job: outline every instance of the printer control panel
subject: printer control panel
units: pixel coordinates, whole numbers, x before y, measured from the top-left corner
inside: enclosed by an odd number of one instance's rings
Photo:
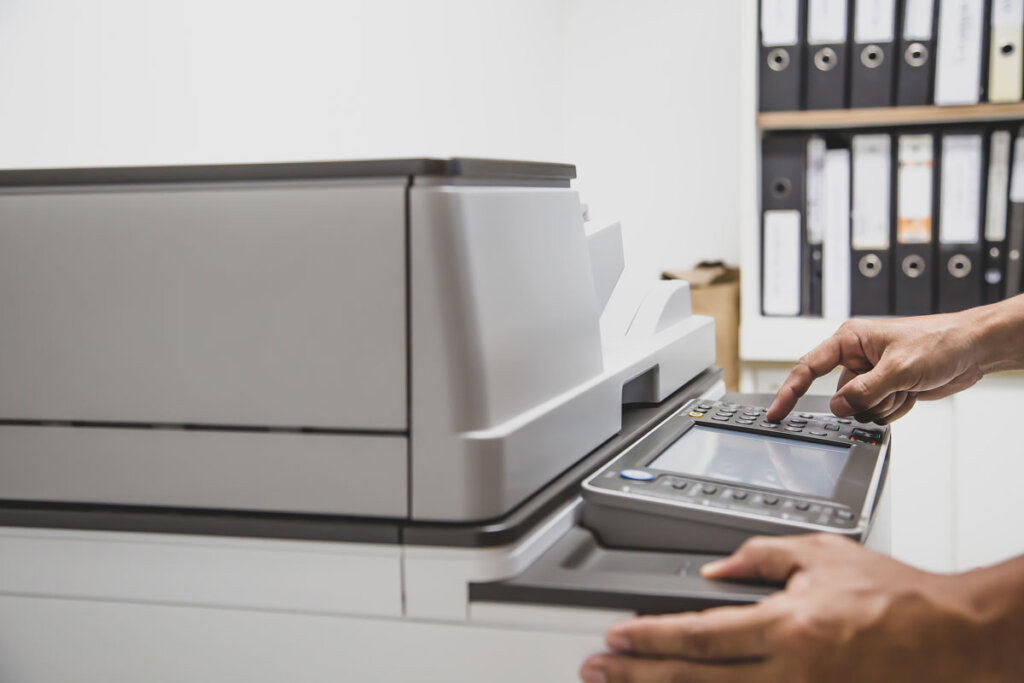
[[[794,412],[779,423],[767,420],[765,407],[699,399],[689,403],[583,482],[584,521],[604,542],[617,546],[730,552],[741,539],[758,533],[783,534],[829,531],[862,540],[868,530],[888,459],[889,427],[821,413]]]
[[[832,443],[839,442],[859,442],[877,446],[881,441],[886,429],[872,423],[863,423],[847,418],[838,418],[829,413],[793,412],[781,422],[770,422],[765,416],[766,408],[708,401],[698,401],[689,406],[688,417],[698,424],[735,429],[742,431],[781,435],[803,440]]]

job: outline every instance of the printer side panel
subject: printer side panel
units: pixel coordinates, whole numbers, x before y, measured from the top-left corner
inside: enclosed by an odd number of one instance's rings
[[[414,185],[410,192],[410,225],[412,389],[411,442],[412,516],[417,519],[466,520],[493,518],[512,508],[617,431],[621,422],[621,384],[604,374],[599,322],[599,307],[577,193],[571,189],[506,186]]]
[[[213,182],[160,185],[11,188],[0,194],[0,419],[121,423],[294,427],[406,431],[405,179],[367,181]]]
[[[406,517],[408,513],[406,274],[406,178],[366,180],[191,182],[168,184],[45,186],[0,190],[0,499],[11,500]]]

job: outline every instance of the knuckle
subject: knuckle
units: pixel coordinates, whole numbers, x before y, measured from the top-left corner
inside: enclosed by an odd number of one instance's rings
[[[825,618],[806,610],[800,610],[792,614],[779,629],[778,638],[782,647],[788,650],[800,652],[814,651],[831,640],[830,635],[835,630],[833,625]]]
[[[754,536],[745,541],[738,550],[738,554],[741,553],[745,555],[760,555],[770,550],[773,546],[774,540],[765,536]]]

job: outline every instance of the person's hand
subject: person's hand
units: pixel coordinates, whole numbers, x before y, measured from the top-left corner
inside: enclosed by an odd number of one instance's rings
[[[855,416],[860,421],[884,424],[903,416],[920,400],[933,400],[953,394],[975,384],[983,375],[986,349],[980,338],[980,325],[971,324],[974,312],[888,320],[851,320],[845,323],[830,337],[800,359],[779,390],[766,415],[769,420],[780,421],[790,412],[815,379],[827,374],[837,367],[843,367],[836,391],[830,402],[830,410],[839,417]]]
[[[966,681],[985,671],[987,650],[966,599],[961,597],[956,577],[929,574],[870,551],[838,535],[751,538],[733,556],[704,567],[704,576],[717,579],[756,579],[785,583],[785,589],[752,606],[714,608],[703,612],[638,618],[610,627],[605,640],[612,653],[594,656],[585,662],[579,675],[588,683],[728,682],[861,681]]]

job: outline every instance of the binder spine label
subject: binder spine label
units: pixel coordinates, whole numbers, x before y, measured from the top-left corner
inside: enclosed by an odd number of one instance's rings
[[[878,42],[890,42],[894,41],[895,0],[857,0],[856,5],[855,30],[855,42],[862,44]]]
[[[799,19],[798,14],[799,0],[762,0],[761,13],[761,33],[762,43],[765,47],[792,46],[797,44],[799,40]]]
[[[808,43],[812,45],[824,45],[842,43],[846,42],[847,28],[847,5],[846,0],[809,0],[808,13]]]
[[[933,28],[933,16],[934,0],[906,0],[903,30],[903,39],[910,41],[927,41],[932,38]]]
[[[833,319],[844,319],[850,316],[850,152],[846,149],[835,149],[826,151],[825,186],[825,213],[826,231],[823,248],[823,278],[822,291],[824,316]]]
[[[890,242],[890,141],[889,135],[860,135],[853,139],[853,204],[851,246],[856,250],[888,249]]]
[[[801,215],[799,210],[770,210],[764,212],[763,251],[764,272],[763,277],[763,311],[765,315],[795,316],[800,314],[801,286],[800,247]]]
[[[942,185],[940,225],[940,242],[947,244],[975,244],[979,241],[980,201],[983,141],[981,135],[948,135],[943,138],[942,161]]]
[[[1006,236],[1007,212],[1007,203],[1009,192],[1009,171],[1011,135],[1009,131],[993,131],[991,139],[985,226],[985,240],[992,242],[1002,242]]]
[[[932,237],[932,216],[933,138],[929,135],[904,135],[899,138],[899,157],[897,209],[897,242],[903,244],[922,244],[930,242]]]
[[[1024,1],[1020,0],[993,0],[991,23],[993,27],[1017,27],[1024,23]]]
[[[1018,136],[1014,144],[1014,157],[1009,196],[1012,203],[1024,203],[1024,136]]]
[[[941,3],[938,33],[938,56],[936,65],[935,104],[976,104],[980,98],[984,0],[947,0]]]
[[[810,244],[821,244],[823,240],[825,215],[824,214],[824,178],[826,158],[826,144],[822,138],[815,137],[808,140],[807,151],[808,166],[806,182],[807,196],[807,239]]]

